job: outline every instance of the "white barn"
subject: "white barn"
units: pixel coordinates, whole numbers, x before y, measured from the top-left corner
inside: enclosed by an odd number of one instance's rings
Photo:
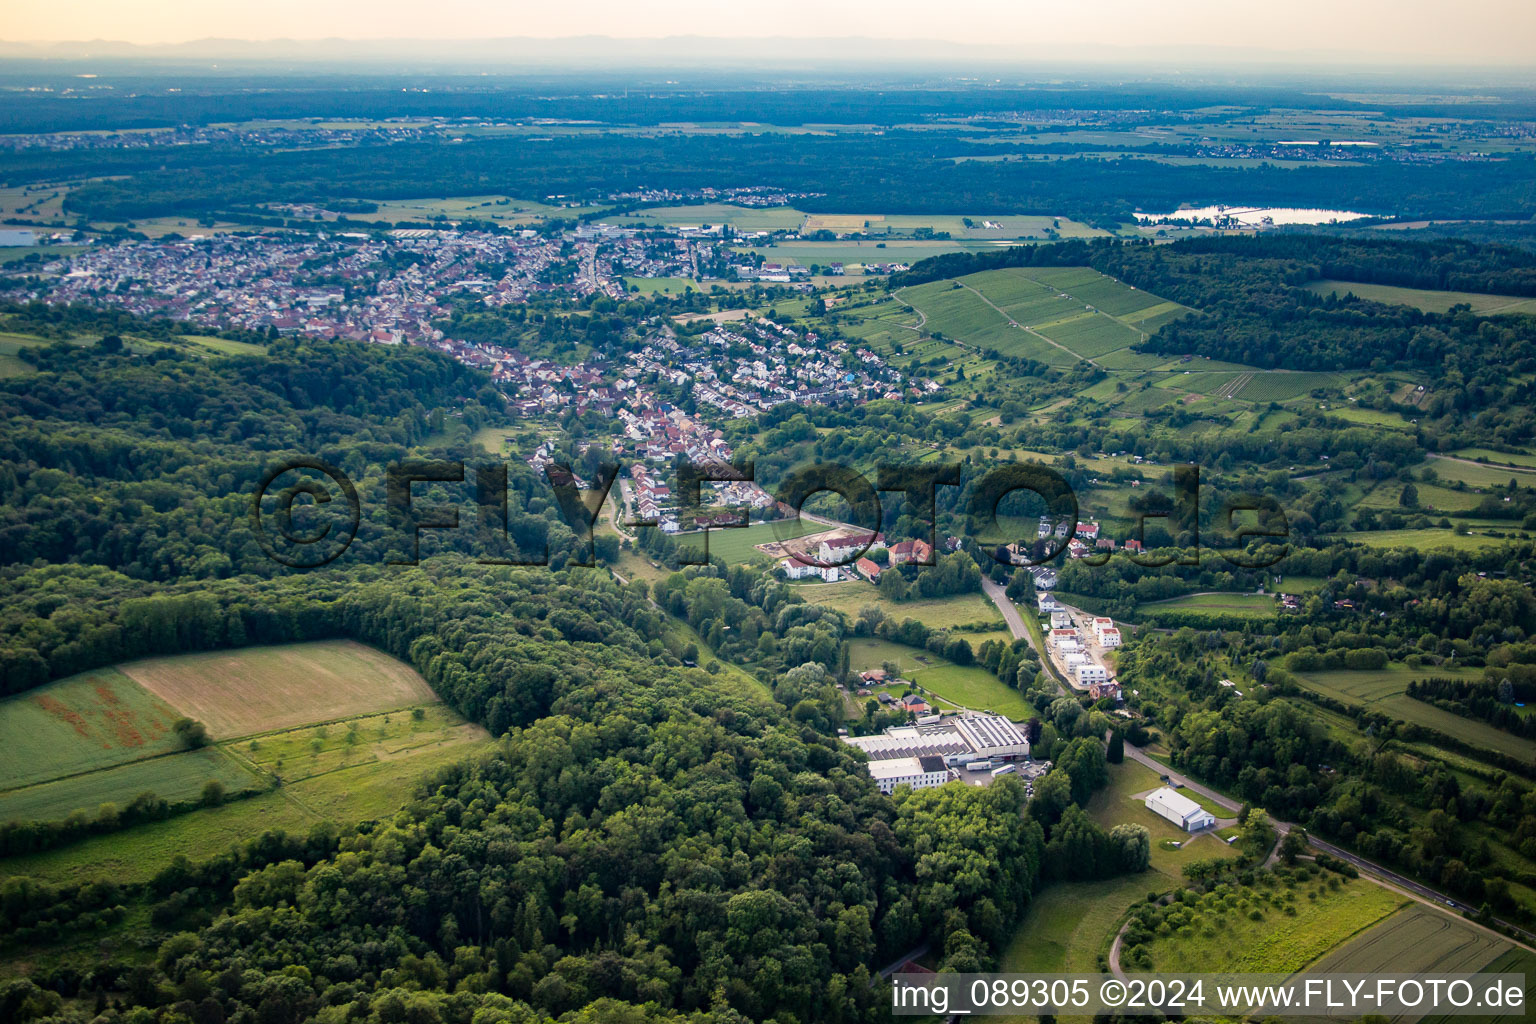
[[[1189,832],[1195,832],[1215,827],[1215,818],[1211,813],[1200,807],[1197,803],[1170,787],[1162,787],[1145,797],[1145,806],[1154,812]]]

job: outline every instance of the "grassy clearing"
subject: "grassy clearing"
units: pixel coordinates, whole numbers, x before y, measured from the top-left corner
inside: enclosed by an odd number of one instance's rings
[[[852,618],[866,605],[876,605],[890,618],[898,622],[911,618],[922,622],[931,629],[952,629],[982,625],[1002,627],[1002,619],[994,604],[983,594],[964,594],[932,599],[919,599],[897,602],[883,599],[875,587],[866,581],[855,580],[829,584],[802,584],[794,586],[795,592],[811,602],[835,608]]]
[[[243,342],[215,336],[197,335],[183,335],[183,340],[196,346],[224,355],[264,355],[267,350],[265,345]]]
[[[1276,614],[1276,599],[1271,595],[1261,595],[1249,593],[1232,593],[1228,594],[1203,594],[1189,595],[1150,603],[1142,606],[1146,612],[1167,611],[1208,611],[1214,614],[1227,615],[1238,615],[1256,618],[1270,618]]]
[[[1236,857],[1236,851],[1212,834],[1191,835],[1146,807],[1144,801],[1136,796],[1163,786],[1157,773],[1138,762],[1127,760],[1120,764],[1109,766],[1110,783],[1090,800],[1086,808],[1090,816],[1106,828],[1123,823],[1141,824],[1149,830],[1152,840],[1152,868],[1171,879],[1182,879],[1182,868],[1190,862],[1217,857]],[[1232,812],[1213,807],[1208,808],[1221,817],[1230,817]],[[1170,848],[1166,843],[1179,843],[1178,848]]]
[[[1502,452],[1481,448],[1467,448],[1451,453],[1460,458],[1479,460],[1485,460],[1490,464],[1501,464],[1514,467],[1536,470],[1536,455],[1517,453]]]
[[[492,455],[502,455],[506,453],[507,446],[511,440],[523,432],[522,428],[512,428],[484,427],[474,432],[470,437],[470,441]]]
[[[414,668],[354,641],[324,641],[147,659],[122,666],[122,672],[186,716],[202,721],[215,738],[226,739],[436,701],[435,695]]]
[[[950,704],[977,710],[990,710],[1016,721],[1025,720],[1038,712],[1016,691],[982,667],[957,665],[947,659],[924,650],[873,638],[855,638],[850,643],[850,668],[855,671],[877,668],[888,662],[896,666],[899,675]]]
[[[1411,668],[1395,663],[1379,671],[1331,671],[1296,674],[1302,685],[1319,693],[1350,704],[1367,706],[1404,721],[1453,736],[1480,749],[1491,750],[1528,761],[1536,756],[1536,742],[1518,737],[1476,720],[1462,717],[1424,702],[1407,697],[1405,691],[1410,680],[1432,676],[1444,676],[1456,678],[1478,678],[1477,670],[1461,670],[1442,667]]]
[[[1443,547],[1458,551],[1469,551],[1508,543],[1508,539],[1491,537],[1485,533],[1473,531],[1466,534],[1457,534],[1452,529],[1432,528],[1354,532],[1343,535],[1346,540],[1371,547],[1382,548],[1409,548],[1422,551]]]
[[[1532,486],[1536,469],[1480,465],[1434,455],[1429,455],[1430,465],[1442,481],[1463,481],[1468,487],[1481,488],[1505,487],[1513,478],[1523,487]]]

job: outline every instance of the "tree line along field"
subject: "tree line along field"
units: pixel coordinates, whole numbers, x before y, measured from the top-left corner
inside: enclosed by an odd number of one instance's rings
[[[1477,670],[1452,668],[1443,666],[1415,669],[1395,662],[1382,670],[1342,670],[1293,673],[1301,685],[1322,695],[1349,704],[1379,710],[1393,718],[1452,736],[1478,749],[1487,749],[1526,761],[1536,758],[1536,742],[1516,736],[1480,721],[1460,716],[1405,695],[1410,680],[1435,676],[1476,679],[1481,676]]]
[[[1351,293],[1359,298],[1378,302],[1411,306],[1427,312],[1447,312],[1453,305],[1466,304],[1475,314],[1490,315],[1525,313],[1536,313],[1536,300],[1526,297],[1455,291],[1444,291],[1325,279],[1309,282],[1306,287],[1311,291],[1322,296],[1335,295],[1341,298]]]
[[[71,677],[0,703],[0,821],[58,821],[77,811],[93,815],[102,804],[124,805],[146,791],[172,803],[197,799],[209,781],[218,782],[227,795],[265,788],[278,779],[298,781],[363,763],[406,757],[423,744],[413,743],[428,727],[450,731],[432,742],[458,744],[468,738],[457,722],[448,724],[434,694],[412,669],[375,650],[350,641],[330,641],[150,659]],[[303,736],[309,758],[287,759],[281,770],[255,753],[268,743],[285,750],[279,737],[304,726],[337,732],[330,746],[320,734]],[[173,726],[182,717],[202,722],[214,744],[191,750]],[[394,725],[377,713],[397,708]],[[413,717],[411,706],[435,709]],[[233,742],[259,733],[263,738]]]

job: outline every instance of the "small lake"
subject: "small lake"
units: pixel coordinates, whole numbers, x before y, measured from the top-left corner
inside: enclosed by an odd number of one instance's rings
[[[1371,215],[1351,211],[1304,208],[1273,208],[1214,205],[1198,208],[1182,209],[1164,214],[1136,213],[1136,219],[1142,223],[1172,222],[1215,225],[1228,224],[1249,227],[1259,227],[1289,225],[1309,225],[1339,223],[1361,219]]]
[[[37,237],[35,232],[28,230],[0,229],[0,247],[8,247],[31,246],[37,244]]]

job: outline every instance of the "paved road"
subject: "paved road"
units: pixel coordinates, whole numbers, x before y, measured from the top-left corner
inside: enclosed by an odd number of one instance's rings
[[[1060,693],[1067,696],[1070,692],[1057,673],[1054,665],[1047,654],[1041,650],[1023,620],[1016,605],[1006,596],[1006,588],[983,575],[982,580],[983,591],[993,602],[1003,616],[1014,639],[1026,639],[1046,670],[1048,677],[1054,681]]]

